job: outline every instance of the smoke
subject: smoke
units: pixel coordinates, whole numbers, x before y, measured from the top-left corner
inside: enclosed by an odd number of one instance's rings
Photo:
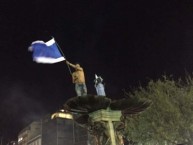
[[[0,127],[3,131],[4,129],[3,134],[8,134],[6,135],[10,137],[13,136],[17,136],[17,133],[22,129],[32,122],[36,120],[40,120],[43,115],[47,114],[46,108],[44,106],[46,105],[37,99],[37,98],[41,97],[41,90],[36,87],[29,86],[31,85],[29,84],[24,84],[23,82],[19,81],[12,83],[9,82],[11,81],[4,81],[7,83],[1,84],[0,85],[0,96],[1,100],[0,105],[0,111],[1,115],[0,120]]]

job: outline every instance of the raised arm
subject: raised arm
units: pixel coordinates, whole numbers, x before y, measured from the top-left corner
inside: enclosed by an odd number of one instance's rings
[[[83,70],[82,67],[81,68],[79,64],[73,64],[68,61],[66,61],[67,64],[75,69],[79,70]]]
[[[68,61],[65,62],[70,66],[74,68],[76,68],[76,65],[73,64]]]

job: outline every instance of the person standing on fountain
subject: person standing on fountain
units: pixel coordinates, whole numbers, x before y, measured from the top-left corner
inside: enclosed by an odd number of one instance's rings
[[[96,91],[98,96],[106,96],[105,91],[105,90],[102,77],[101,76],[97,76],[95,73],[95,80],[94,80]]]
[[[75,70],[72,74],[72,81],[75,85],[75,89],[77,96],[86,96],[87,94],[87,88],[85,82],[85,77],[83,68],[79,65],[81,64],[75,63],[77,64],[73,64],[68,61],[66,61],[67,65],[68,65],[75,69]]]

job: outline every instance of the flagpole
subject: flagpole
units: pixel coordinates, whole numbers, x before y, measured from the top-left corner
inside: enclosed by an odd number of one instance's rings
[[[66,58],[62,50],[57,42],[55,41],[57,46],[58,46],[59,49],[62,55]],[[69,70],[70,74],[72,74],[72,72],[68,64],[66,63]],[[54,38],[54,37],[53,36],[53,38]]]

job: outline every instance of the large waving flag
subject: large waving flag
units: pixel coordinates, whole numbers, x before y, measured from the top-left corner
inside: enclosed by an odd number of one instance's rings
[[[63,61],[65,60],[64,56],[62,56],[58,48],[54,39],[53,37],[52,39],[47,42],[41,41],[36,41],[32,42],[31,47],[30,45],[29,50],[33,52],[33,60],[38,63],[46,63],[51,64]]]

